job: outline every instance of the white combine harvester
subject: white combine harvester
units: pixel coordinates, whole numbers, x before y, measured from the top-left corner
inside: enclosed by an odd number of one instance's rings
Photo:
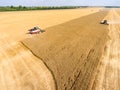
[[[102,24],[109,25],[108,21],[106,20],[104,20],[99,23]]]
[[[43,30],[36,26],[37,27],[35,27],[31,29],[27,31],[29,31],[28,34],[37,34],[45,32],[45,30]]]

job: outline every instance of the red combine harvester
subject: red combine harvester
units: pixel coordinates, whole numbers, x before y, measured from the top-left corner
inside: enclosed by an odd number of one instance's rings
[[[29,30],[27,31],[29,31],[28,34],[37,34],[45,32],[45,30],[41,30],[39,27],[35,27]]]

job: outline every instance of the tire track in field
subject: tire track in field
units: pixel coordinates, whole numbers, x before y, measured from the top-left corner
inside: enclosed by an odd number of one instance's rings
[[[98,75],[97,73],[96,79],[94,83],[93,89],[91,90],[120,90],[120,75],[119,77],[120,71],[120,50],[119,52],[120,48],[120,23],[116,23],[116,18],[120,18],[120,17],[114,9],[110,11],[109,16],[110,21],[109,30],[109,35],[110,39],[107,43],[105,49],[104,56],[103,54],[102,61],[100,67],[99,71],[98,69]]]

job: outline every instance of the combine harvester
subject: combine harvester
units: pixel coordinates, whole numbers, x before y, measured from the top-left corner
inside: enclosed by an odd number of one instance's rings
[[[45,30],[43,30],[36,26],[37,27],[35,27],[31,29],[27,31],[29,31],[28,34],[37,34],[45,32]]]
[[[102,24],[109,25],[108,21],[106,20],[104,20],[99,23]]]

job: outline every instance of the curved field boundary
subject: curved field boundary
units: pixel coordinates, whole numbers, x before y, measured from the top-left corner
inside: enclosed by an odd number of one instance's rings
[[[54,81],[51,72],[49,71],[41,60],[37,58],[26,48],[19,42],[15,42],[14,40],[10,40],[8,36],[6,35],[1,34],[0,41],[0,90],[55,90]]]

